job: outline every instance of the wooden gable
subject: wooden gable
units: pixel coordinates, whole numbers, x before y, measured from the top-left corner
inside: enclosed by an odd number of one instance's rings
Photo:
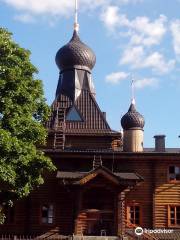
[[[90,172],[79,180],[78,182],[80,185],[84,185],[91,181],[92,181],[99,176],[103,177],[105,179],[109,182],[114,185],[119,185],[119,181],[117,177],[113,174],[112,174],[104,168],[100,167],[101,168],[98,168]]]

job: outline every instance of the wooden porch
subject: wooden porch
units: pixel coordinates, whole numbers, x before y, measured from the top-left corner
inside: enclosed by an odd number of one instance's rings
[[[138,183],[142,181],[141,177],[131,173],[113,173],[108,169],[102,166],[101,166],[87,173],[77,173],[77,179],[74,172],[72,177],[74,177],[69,180],[69,184],[76,192],[74,201],[76,206],[74,220],[74,235],[91,236],[119,236],[124,234],[125,228],[125,201],[126,193],[130,191]],[[66,176],[70,177],[69,173],[62,172],[58,172],[57,177],[61,179],[62,183],[66,179],[66,185],[68,182]]]

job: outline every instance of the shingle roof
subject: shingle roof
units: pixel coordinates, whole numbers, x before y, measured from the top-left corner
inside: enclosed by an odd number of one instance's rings
[[[57,174],[57,178],[63,179],[67,179],[74,180],[80,179],[84,177],[90,173],[91,173],[91,171],[89,172],[72,172],[62,171],[58,171]],[[116,172],[112,173],[111,171],[111,174],[117,177],[118,177],[119,180],[132,180],[139,181],[143,179],[141,176],[136,173],[128,172]]]
[[[79,179],[86,175],[88,173],[86,172],[87,173],[83,172],[72,172],[62,171],[58,171],[57,174],[58,175],[55,177],[60,178],[64,179],[62,178],[67,179]]]
[[[180,153],[180,148],[165,148],[165,152],[161,152],[164,153]],[[155,149],[156,148],[144,148],[144,152],[156,152]]]
[[[143,178],[142,177],[136,173],[128,172],[114,172],[114,176],[115,175],[121,179],[135,180],[139,180]]]

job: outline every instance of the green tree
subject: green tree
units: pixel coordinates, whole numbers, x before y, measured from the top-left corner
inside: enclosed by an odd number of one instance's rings
[[[11,35],[13,35],[6,30],[0,27],[0,211],[2,212],[3,206],[7,204],[13,204],[13,201],[28,195],[33,188],[43,183],[43,174],[44,170],[50,171],[55,169],[50,159],[44,155],[44,153],[36,147],[45,143],[47,132],[43,125],[44,122],[48,119],[49,109],[43,94],[42,82],[34,77],[38,70],[30,63],[30,51],[26,50],[22,48],[12,40]],[[0,218],[2,222],[2,213]]]

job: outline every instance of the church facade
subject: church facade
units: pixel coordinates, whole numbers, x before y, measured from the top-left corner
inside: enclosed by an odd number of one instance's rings
[[[165,135],[155,136],[155,149],[147,149],[143,148],[143,129],[145,122],[143,117],[136,109],[135,102],[133,98],[127,113],[121,118],[121,124],[123,128],[123,133],[111,129],[106,119],[106,114],[100,110],[96,98],[91,72],[95,64],[96,58],[92,50],[80,40],[77,30],[75,29],[71,40],[56,53],[56,63],[60,70],[59,80],[56,92],[56,97],[52,105],[52,111],[49,121],[45,124],[48,131],[47,145],[43,149],[46,155],[50,157],[57,168],[55,173],[45,173],[45,183],[33,191],[30,196],[17,202],[13,208],[7,210],[6,222],[0,226],[0,233],[35,235],[50,237],[75,235],[73,236],[116,236],[126,239],[139,239],[134,230],[138,225],[144,229],[173,229],[174,235],[170,234],[168,239],[180,240],[180,234],[178,230],[180,226],[180,155],[179,150],[165,149]],[[167,239],[167,234],[155,234],[143,233],[142,239]]]

